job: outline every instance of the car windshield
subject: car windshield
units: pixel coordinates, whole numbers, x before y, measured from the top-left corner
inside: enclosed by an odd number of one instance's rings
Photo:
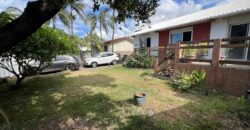
[[[99,52],[98,54],[93,54],[92,57],[95,58],[99,56],[100,56]]]
[[[100,57],[105,54],[107,53],[98,53],[96,54],[95,54],[92,56],[93,58]]]

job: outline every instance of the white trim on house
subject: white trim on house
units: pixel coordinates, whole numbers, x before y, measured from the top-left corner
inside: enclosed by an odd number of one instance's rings
[[[231,37],[231,32],[232,34],[231,30],[232,32],[232,27],[235,26],[245,24],[247,24],[247,36],[250,36],[250,22],[241,21],[239,22],[235,22],[236,24],[231,23],[233,22],[229,23],[228,27],[229,29],[228,33],[228,37]],[[247,57],[249,52],[248,53],[249,49],[250,48],[244,48],[244,52],[243,56],[245,56],[241,59],[231,59],[228,57],[229,53],[228,49],[227,51],[226,49],[227,60],[234,60],[241,61],[245,61],[249,58]],[[248,42],[247,44],[249,44]],[[249,19],[250,21],[250,18]]]
[[[234,0],[232,2],[218,6],[204,10],[194,13],[180,17],[165,21],[152,25],[151,28],[148,28],[135,33],[130,35],[131,36],[141,35],[144,34],[157,31],[166,30],[180,27],[194,25],[192,24],[200,23],[211,20],[215,19],[224,18],[237,15],[246,13],[250,12],[250,0]]]
[[[191,42],[193,39],[193,27],[185,27],[187,28],[183,28],[172,30],[170,30],[169,35],[169,44],[174,44],[172,43],[171,42],[172,38],[171,37],[172,34],[182,33],[187,32],[191,32]],[[183,40],[183,36],[182,34],[182,38]]]
[[[154,48],[158,47],[159,45],[159,33],[157,32],[154,32],[150,33],[142,35],[135,36],[133,41],[134,43],[134,47],[135,49],[140,48],[142,48],[141,43],[141,41],[144,41],[148,38],[150,38],[151,42],[151,47]],[[151,49],[150,55],[153,56],[158,56],[158,51],[152,50]]]

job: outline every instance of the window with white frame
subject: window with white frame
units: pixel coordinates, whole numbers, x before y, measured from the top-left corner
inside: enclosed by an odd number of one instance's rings
[[[233,60],[250,60],[250,48],[231,48],[229,49],[228,50],[228,54],[227,52],[228,58],[228,59]],[[232,37],[243,37],[250,36],[250,30],[249,32],[250,24],[238,24],[236,25],[230,25],[230,32],[229,36]],[[230,41],[229,45],[230,44],[249,44],[249,42],[247,41],[241,40],[243,41]]]
[[[181,28],[180,30],[176,30],[170,33],[170,43],[172,44],[176,44],[178,42],[187,41],[191,41],[192,39],[192,30],[190,29],[186,30],[188,29],[184,29],[182,30]]]

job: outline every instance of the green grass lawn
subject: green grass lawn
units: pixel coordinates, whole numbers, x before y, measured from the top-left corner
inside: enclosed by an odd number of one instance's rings
[[[214,94],[210,93],[207,97],[201,94],[181,93],[172,89],[169,85],[170,81],[157,79],[155,78],[147,80],[140,76],[144,72],[149,70],[128,69],[118,65],[117,66],[107,67],[90,70],[83,70],[75,72],[67,72],[31,77],[27,79],[23,82],[23,88],[16,91],[10,91],[5,89],[9,83],[1,86],[0,97],[0,105],[7,115],[11,123],[12,129],[25,129],[29,130],[42,129],[96,129],[104,129],[151,130],[160,130],[163,129],[178,130],[223,129],[249,129],[250,119],[249,112],[250,104],[242,98],[237,98],[218,93]],[[136,92],[146,92],[148,95],[146,104],[142,107],[133,106],[133,94]],[[2,117],[0,119],[0,129],[4,126]]]

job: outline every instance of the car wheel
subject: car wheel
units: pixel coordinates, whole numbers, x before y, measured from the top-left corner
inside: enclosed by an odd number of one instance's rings
[[[96,68],[98,64],[95,62],[94,62],[91,64],[92,68]]]
[[[76,70],[76,66],[72,64],[70,64],[67,66],[67,70],[74,71]]]
[[[113,60],[111,64],[113,65],[116,65],[117,63],[117,61],[115,60],[114,61]]]

